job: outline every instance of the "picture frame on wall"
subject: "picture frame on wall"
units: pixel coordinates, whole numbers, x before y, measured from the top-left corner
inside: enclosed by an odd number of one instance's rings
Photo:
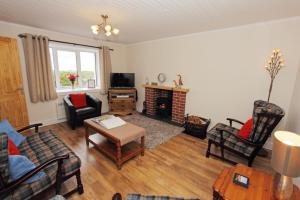
[[[95,88],[96,86],[95,79],[88,79],[88,88]]]

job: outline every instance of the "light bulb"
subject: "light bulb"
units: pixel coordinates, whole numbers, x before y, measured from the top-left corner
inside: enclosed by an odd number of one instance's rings
[[[119,32],[119,29],[114,28],[113,31],[113,32],[116,36]]]
[[[112,28],[111,25],[107,25],[103,28],[108,32],[110,32]]]
[[[97,25],[92,25],[91,27],[92,31],[94,34],[98,34],[99,30],[99,26]]]
[[[111,32],[106,32],[105,34],[106,36],[110,36],[111,34]]]

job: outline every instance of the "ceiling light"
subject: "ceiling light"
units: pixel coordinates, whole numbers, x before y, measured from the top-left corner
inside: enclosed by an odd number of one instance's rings
[[[112,28],[111,25],[106,25],[104,29],[106,30],[104,31],[110,32]]]
[[[111,27],[113,26],[107,23],[108,16],[106,15],[101,15],[103,22],[101,24],[97,25],[92,25],[91,28],[93,33],[97,35],[98,34],[101,32],[102,32],[107,36],[113,35],[112,34],[112,33],[116,35],[119,33],[119,29]]]
[[[119,29],[114,28],[112,32],[116,35],[119,33]]]

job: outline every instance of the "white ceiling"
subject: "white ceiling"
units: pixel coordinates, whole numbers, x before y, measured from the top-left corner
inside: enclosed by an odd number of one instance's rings
[[[131,43],[173,36],[241,25],[296,16],[300,16],[300,0],[0,0],[0,20],[17,23],[60,32],[94,38],[95,37],[91,32],[90,25],[100,23],[100,14],[107,14],[110,16],[109,20],[112,25],[120,29],[119,36],[109,39],[116,42]]]

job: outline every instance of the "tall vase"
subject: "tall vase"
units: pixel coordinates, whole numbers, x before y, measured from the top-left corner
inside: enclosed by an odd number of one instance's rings
[[[72,89],[74,89],[75,80],[69,80],[71,81]]]

